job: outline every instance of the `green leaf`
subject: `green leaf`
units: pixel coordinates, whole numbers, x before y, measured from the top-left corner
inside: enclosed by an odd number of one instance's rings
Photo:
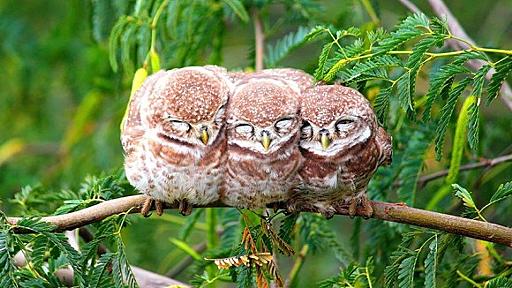
[[[512,181],[505,183],[500,185],[496,192],[493,194],[490,200],[490,202],[495,203],[503,200],[512,195]]]
[[[304,37],[304,41],[308,42],[313,40],[320,36],[321,34],[326,32],[328,29],[327,27],[319,25],[317,25],[309,31],[309,33]]]
[[[487,282],[486,288],[512,288],[512,280],[502,276],[503,277],[497,277]]]
[[[469,191],[457,184],[453,184],[451,185],[455,192],[455,196],[459,198],[463,201],[463,205],[470,208],[476,208],[476,206],[471,194]]]
[[[376,52],[383,53],[394,49],[402,44],[427,32],[429,25],[429,19],[423,14],[415,14],[408,17],[404,20],[398,25],[396,30],[389,35],[389,37],[385,38],[379,42],[379,44],[376,48]]]
[[[195,209],[192,214],[187,217],[184,224],[182,226],[180,230],[179,236],[178,238],[183,241],[187,241],[186,240],[190,234],[190,233],[199,219],[199,217],[203,214],[204,210],[205,209],[198,208],[200,209]]]
[[[318,66],[314,74],[315,79],[319,80],[323,78],[326,64],[327,61],[334,42],[330,42],[323,46],[318,62]]]
[[[470,113],[469,109],[470,109],[472,105],[476,103],[476,98],[470,94],[465,100],[459,113],[456,125],[455,134],[453,138],[452,153],[450,161],[450,166],[448,174],[445,180],[445,182],[450,184],[456,181],[459,173],[463,152],[465,145],[466,132],[468,125],[468,114]]]
[[[392,93],[392,86],[388,86],[390,87],[383,88],[380,90],[378,95],[376,96],[374,104],[374,109],[377,117],[379,121],[382,125],[386,125],[386,121],[389,110],[391,91]]]
[[[299,27],[296,32],[292,32],[286,35],[275,43],[275,45],[268,45],[265,56],[266,67],[274,67],[291,52],[295,49],[307,42],[307,38],[310,34],[311,29],[304,27]]]
[[[410,84],[410,71],[406,71],[397,81],[397,92],[400,105],[406,112],[413,112],[414,110]]]
[[[413,288],[414,286],[414,274],[416,263],[418,258],[418,254],[414,254],[414,255],[409,256],[403,260],[400,264],[399,268],[398,279],[399,283],[398,287],[401,288]]]
[[[299,216],[299,213],[294,213],[287,215],[281,222],[281,224],[279,229],[278,236],[282,239],[287,243],[291,243],[291,236],[296,224],[297,220]]]
[[[91,274],[90,283],[88,287],[93,287],[95,288],[104,286],[101,284],[105,281],[105,276],[108,276],[109,272],[108,271],[108,266],[112,261],[115,255],[115,253],[105,253],[101,255],[93,269]]]
[[[202,259],[201,255],[197,253],[194,249],[185,242],[175,238],[171,238],[170,240],[172,244],[173,244],[178,248],[186,253],[193,258],[198,261],[201,261]]]
[[[470,105],[469,110],[468,132],[468,141],[469,145],[472,150],[477,150],[477,148],[479,140],[479,122],[480,118],[479,113],[479,99]]]
[[[495,67],[495,73],[493,74],[487,89],[488,93],[488,97],[486,103],[488,105],[496,98],[501,87],[503,83],[512,69],[512,57],[508,56],[503,59],[499,61],[499,62]]]
[[[447,127],[452,115],[459,97],[472,80],[470,78],[466,78],[461,81],[450,91],[448,100],[441,110],[441,117],[438,122],[436,131],[435,144],[436,159],[440,161],[442,154],[444,142],[445,134]]]
[[[414,234],[404,234],[401,242],[397,249],[392,253],[390,259],[389,258],[390,263],[385,269],[384,273],[385,279],[385,284],[384,282],[386,288],[390,288],[394,287],[399,275],[400,269],[401,264],[406,258],[411,256],[413,252],[408,248],[414,240]]]
[[[426,151],[429,146],[429,144],[432,134],[430,127],[428,127],[429,129],[420,128],[418,130],[408,134],[408,142],[406,147],[402,154],[403,155],[399,165],[399,171],[398,178],[400,182],[400,185],[397,191],[400,201],[407,203],[408,206],[414,206],[417,186],[419,176],[422,169]]]
[[[223,2],[229,6],[233,11],[243,22],[247,23],[249,20],[249,16],[242,2],[238,0],[223,0]]]
[[[121,238],[117,236],[116,241],[117,250],[115,256],[112,262],[112,274],[114,277],[114,281],[117,287],[125,287],[125,285],[131,288],[139,287],[138,286],[137,282],[133,274],[133,272],[126,257],[124,250],[124,245]]]
[[[431,116],[431,108],[440,95],[443,99],[444,94],[450,91],[451,86],[453,82],[455,75],[462,73],[467,73],[470,71],[462,65],[450,63],[441,67],[440,70],[430,77],[429,88],[427,95],[427,101],[425,107],[425,111],[423,117],[423,121],[428,121]]]
[[[436,276],[438,263],[437,262],[438,256],[437,258],[438,248],[438,237],[436,233],[434,237],[429,246],[429,252],[426,257],[424,262],[425,270],[425,279],[424,283],[425,287],[434,288],[436,287]]]

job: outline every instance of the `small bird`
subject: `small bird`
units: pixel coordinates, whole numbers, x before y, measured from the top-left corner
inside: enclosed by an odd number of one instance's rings
[[[302,118],[301,137],[299,146],[305,162],[298,174],[301,183],[293,190],[289,204],[288,211],[294,211],[304,205],[308,207],[314,206],[327,218],[333,217],[336,203],[349,203],[349,215],[353,216],[359,214],[370,218],[373,213],[373,209],[366,195],[367,186],[370,179],[379,166],[391,163],[392,149],[391,138],[383,128],[379,127],[374,113],[368,101],[360,93],[353,89],[339,85],[319,85],[307,89],[301,96],[301,114]]]
[[[302,70],[291,68],[273,68],[271,69],[266,69],[262,70],[261,74],[273,77],[277,77],[286,80],[291,81],[298,85],[301,92],[314,85],[314,78],[310,75]]]
[[[223,72],[210,67],[189,67],[159,72],[147,78],[141,87],[135,94],[129,105],[128,115],[122,131],[121,140],[125,154],[125,171],[129,182],[148,197],[141,212],[146,217],[154,200],[158,215],[162,214],[162,203],[178,201],[180,206],[180,212],[185,215],[190,214],[191,210],[190,204],[203,205],[216,201],[219,196],[219,190],[223,177],[227,156],[226,152],[227,144],[225,124],[225,112],[232,85]]]
[[[251,209],[262,208],[271,203],[286,200],[292,187],[297,185],[297,172],[301,165],[302,159],[298,146],[300,135],[299,101],[298,97],[299,89],[294,83],[276,78],[264,77],[248,77],[238,83],[229,102],[227,115],[228,157],[225,180],[221,193],[221,199],[224,203],[234,207]]]

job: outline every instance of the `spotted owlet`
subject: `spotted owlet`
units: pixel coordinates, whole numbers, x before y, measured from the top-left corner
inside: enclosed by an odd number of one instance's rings
[[[298,148],[298,143],[300,136],[300,126],[298,88],[294,83],[275,78],[250,77],[239,82],[232,95],[227,111],[228,158],[225,182],[221,194],[221,200],[228,205],[243,208],[261,208],[270,203],[286,200],[292,187],[296,185],[296,174],[302,162],[301,154]]]
[[[290,204],[292,212],[299,205],[313,205],[321,211],[323,215],[329,218],[334,214],[333,204],[342,202],[349,203],[349,214],[353,216],[358,213],[368,217],[372,216],[373,210],[366,194],[368,182],[380,164],[390,164],[392,151],[391,139],[384,129],[378,126],[375,115],[368,101],[360,93],[353,89],[339,85],[319,85],[306,90],[301,97],[301,112],[303,121],[301,131],[300,149],[305,161],[299,173],[300,185],[294,190]]]
[[[220,72],[211,67],[190,67],[159,72],[149,77],[135,94],[130,104],[121,139],[125,153],[125,169],[127,178],[134,187],[149,197],[142,211],[146,215],[154,199],[158,213],[161,214],[162,202],[179,201],[181,214],[190,214],[191,204],[203,205],[217,200],[225,168],[227,141],[225,131],[225,109],[231,89],[231,84]]]

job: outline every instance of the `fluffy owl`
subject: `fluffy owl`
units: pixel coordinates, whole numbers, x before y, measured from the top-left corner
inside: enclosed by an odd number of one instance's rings
[[[289,190],[297,184],[296,174],[302,163],[302,159],[298,146],[300,135],[300,126],[298,88],[294,83],[275,78],[268,78],[257,77],[245,79],[239,82],[233,93],[228,106],[227,126],[228,144],[228,157],[225,182],[221,191],[221,200],[231,206],[250,209],[264,207],[270,203],[286,200],[289,194]]]
[[[274,68],[270,69],[265,69],[259,72],[229,72],[229,76],[234,84],[238,81],[242,81],[245,79],[252,79],[260,77],[263,78],[277,78],[295,83],[299,88],[301,92],[314,85],[314,79],[312,76],[301,70],[292,68]]]
[[[224,75],[210,66],[208,67],[190,67],[159,72],[147,78],[143,85],[135,94],[130,104],[121,139],[125,155],[125,171],[129,182],[141,192],[147,195],[148,199],[142,210],[143,215],[147,215],[154,199],[158,214],[162,212],[162,202],[179,201],[181,214],[190,214],[191,204],[203,205],[217,200],[225,168],[227,145],[225,123],[225,109],[232,86]]]
[[[335,210],[332,205],[344,201],[350,203],[348,213],[352,216],[359,214],[369,217],[374,213],[372,207],[366,196],[368,182],[380,164],[390,164],[392,151],[391,139],[384,129],[378,126],[375,115],[368,101],[359,93],[353,89],[339,85],[319,85],[306,90],[301,97],[301,113],[302,117],[301,138],[299,145],[304,159],[304,163],[298,174],[301,183],[292,193],[290,207],[292,211],[302,205],[313,205],[320,210],[323,215],[329,218],[333,216]]]
[[[262,74],[271,76],[276,77],[287,80],[292,81],[298,85],[301,91],[305,91],[308,88],[314,85],[314,78],[310,75],[303,71],[298,69],[288,68],[275,68],[271,69],[263,69]]]

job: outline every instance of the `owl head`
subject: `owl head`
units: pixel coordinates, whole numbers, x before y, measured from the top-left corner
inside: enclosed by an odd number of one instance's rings
[[[302,94],[301,101],[301,109],[302,119],[300,147],[315,154],[325,156],[334,156],[356,145],[367,141],[374,136],[377,127],[376,117],[369,103],[362,94],[351,88],[338,85],[318,85],[308,89]]]
[[[228,144],[237,146],[244,149],[248,149],[254,152],[262,154],[268,154],[277,151],[286,144],[296,140],[300,125],[299,110],[298,87],[293,83],[275,78],[255,77],[239,82],[233,93],[228,110]]]
[[[188,67],[158,73],[165,73],[150,88],[141,106],[141,118],[145,126],[161,141],[170,143],[204,147],[210,145],[216,140],[225,124],[225,109],[231,89],[229,81],[224,76],[213,69],[201,67]]]

